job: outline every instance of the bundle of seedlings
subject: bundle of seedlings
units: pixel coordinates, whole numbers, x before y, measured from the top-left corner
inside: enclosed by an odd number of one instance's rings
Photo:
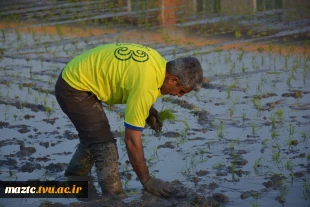
[[[169,121],[175,121],[176,119],[175,115],[173,114],[171,109],[165,109],[163,110],[162,110],[158,113],[159,117],[162,122]]]

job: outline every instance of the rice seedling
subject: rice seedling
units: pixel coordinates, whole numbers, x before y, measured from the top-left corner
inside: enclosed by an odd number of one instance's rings
[[[149,165],[154,164],[153,161],[154,159],[155,161],[155,155],[153,154],[154,155],[150,155],[150,157],[146,160]]]
[[[162,110],[158,113],[159,117],[162,122],[169,121],[175,121],[176,119],[175,115],[172,113],[172,109],[165,109],[163,110]]]
[[[17,40],[21,41],[19,40],[21,40],[21,35],[18,29],[15,29],[16,36]]]
[[[127,189],[128,187],[128,185],[130,181],[130,179],[127,179],[128,175],[127,177],[126,175],[126,179],[122,179],[121,181],[123,186],[124,186],[124,189]],[[126,192],[126,194],[127,194],[127,193]]]
[[[234,73],[236,65],[235,62],[231,61],[231,67],[229,73],[231,75]]]
[[[278,108],[275,114],[276,114],[277,117],[279,121],[282,121],[284,119],[283,116],[284,113],[282,109],[280,108]]]
[[[237,59],[241,62],[245,53],[246,52],[242,49],[241,48],[241,53],[239,54]]]
[[[310,197],[310,184],[309,184],[306,182],[304,182],[303,187],[303,192],[305,199],[309,199]]]
[[[295,132],[295,126],[291,123],[289,123],[289,135],[292,136]]]
[[[256,132],[256,127],[254,123],[252,123],[251,127],[252,131],[252,135],[255,136]]]
[[[293,165],[293,161],[294,160],[290,159],[284,164],[285,169],[291,172],[293,172],[293,170],[295,166]]]
[[[183,121],[183,122],[185,126],[185,131],[187,131],[190,127],[190,125],[189,125],[186,117]]]
[[[260,99],[256,98],[254,98],[253,100],[252,98],[252,103],[253,103],[255,108],[259,110],[262,109],[262,104]]]
[[[268,148],[270,143],[270,140],[268,139],[263,139],[262,142],[262,144],[264,148]]]
[[[10,117],[10,105],[8,104],[7,103],[5,107],[5,111],[4,115],[6,116],[4,116],[5,120],[8,120]]]
[[[192,169],[196,169],[197,166],[199,162],[198,161],[196,158],[196,154],[195,153],[191,155],[190,158],[190,164]]]
[[[224,168],[225,166],[225,164],[224,164],[219,161],[217,163],[212,165],[212,168],[215,169],[220,170]]]
[[[227,90],[227,99],[230,99],[231,97],[231,90]]]
[[[247,68],[244,67],[244,63],[242,63],[242,68],[241,69],[243,74],[245,72]]]
[[[280,136],[281,135],[277,132],[279,131],[274,130],[271,130],[271,135],[272,139],[276,139],[275,138]]]
[[[286,196],[288,195],[288,191],[287,186],[282,183],[281,184],[281,185],[279,189],[279,194],[277,198],[277,200],[281,203],[285,203],[286,201]]]
[[[201,149],[199,153],[200,155],[200,163],[204,163],[204,162],[208,160],[206,158],[205,160],[204,154],[205,154],[209,151],[206,149]]]
[[[231,162],[231,170],[232,178],[233,182],[235,179],[235,175],[236,163],[235,162]]]
[[[253,167],[256,174],[258,174],[260,167],[262,166],[261,163],[262,162],[264,158],[263,157],[259,157],[261,158],[257,158],[259,159],[255,161]]]
[[[239,30],[235,31],[235,34],[234,34],[236,38],[240,38],[242,35],[241,31]]]
[[[261,65],[263,66],[265,62],[264,56],[261,56]]]
[[[54,112],[50,107],[46,107],[45,109],[45,113],[46,113],[48,119],[50,119],[50,117],[53,113]]]
[[[190,174],[190,168],[188,167],[187,158],[185,161],[185,165],[184,169],[181,170],[181,173],[184,174]]]
[[[262,93],[261,88],[262,84],[260,82],[257,86],[256,91],[257,89],[257,94],[258,92]]]
[[[244,110],[242,114],[242,119],[243,123],[244,125],[244,123],[247,118],[246,119],[247,114]]]
[[[259,204],[257,200],[253,200],[252,202],[251,200],[251,206],[254,207],[259,207]]]
[[[224,135],[223,131],[224,129],[224,124],[222,120],[221,120],[219,125],[217,129],[217,135],[219,139],[223,139]]]
[[[281,147],[279,143],[277,141],[273,147],[274,147],[272,151],[272,160],[277,164],[278,168],[282,168],[281,167],[280,165],[282,161],[281,158]]]
[[[229,148],[231,149],[229,150],[234,150],[235,148],[234,142],[230,142]]]
[[[309,136],[308,135],[306,132],[301,132],[300,135],[301,133],[301,137],[304,139],[302,141],[307,143],[308,141]]]

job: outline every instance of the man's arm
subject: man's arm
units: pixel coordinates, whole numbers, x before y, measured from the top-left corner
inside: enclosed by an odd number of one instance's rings
[[[135,130],[127,128],[125,130],[125,141],[128,154],[130,162],[132,166],[143,186],[147,191],[157,196],[162,197],[168,197],[172,195],[174,191],[174,190],[170,184],[162,181],[162,180],[154,178],[149,175],[149,171],[144,158],[144,154],[142,142],[141,138],[142,132],[142,131]]]
[[[149,173],[148,168],[145,161],[143,147],[141,137],[142,135],[142,131],[135,130],[127,128],[125,130],[125,142],[129,159],[130,162],[139,179],[142,183],[146,182],[150,177]]]

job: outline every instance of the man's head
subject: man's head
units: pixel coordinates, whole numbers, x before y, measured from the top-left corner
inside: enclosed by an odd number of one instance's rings
[[[202,84],[203,76],[202,68],[198,59],[194,57],[183,57],[185,58],[180,58],[167,62],[166,67],[166,74],[164,82],[160,90],[163,95],[171,95],[181,97],[186,93],[191,92],[193,90],[198,92]]]

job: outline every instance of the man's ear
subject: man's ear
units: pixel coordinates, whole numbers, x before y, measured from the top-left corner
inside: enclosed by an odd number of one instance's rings
[[[178,77],[172,75],[170,76],[168,81],[170,82],[168,83],[177,83],[178,81]]]

